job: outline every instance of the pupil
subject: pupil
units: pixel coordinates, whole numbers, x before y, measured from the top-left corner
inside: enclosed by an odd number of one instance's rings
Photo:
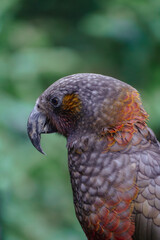
[[[58,104],[58,99],[57,98],[53,98],[52,100],[52,104],[55,106],[59,105]]]

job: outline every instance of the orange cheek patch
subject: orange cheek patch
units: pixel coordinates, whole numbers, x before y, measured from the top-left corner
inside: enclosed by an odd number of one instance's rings
[[[81,102],[79,98],[78,94],[72,93],[74,94],[68,94],[64,96],[62,103],[62,109],[67,112],[71,112],[70,113],[75,115],[75,114],[80,112],[81,108]]]

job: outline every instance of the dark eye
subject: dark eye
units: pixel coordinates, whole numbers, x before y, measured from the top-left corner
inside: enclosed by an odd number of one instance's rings
[[[51,102],[54,107],[58,107],[59,105],[59,99],[56,97],[55,97],[51,99]]]

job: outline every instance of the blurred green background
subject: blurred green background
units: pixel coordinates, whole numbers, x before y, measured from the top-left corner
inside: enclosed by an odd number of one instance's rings
[[[72,198],[72,193],[69,178],[67,162],[67,153],[65,147],[65,139],[57,135],[42,136],[42,146],[48,156],[43,156],[33,148],[26,134],[26,124],[28,116],[31,111],[38,96],[54,81],[66,75],[81,72],[91,72],[114,76],[136,87],[140,92],[146,109],[150,115],[150,125],[160,140],[160,0],[136,0],[132,1],[128,0],[101,0],[83,0],[79,1],[69,0],[0,0],[0,205],[2,232],[1,239],[10,240],[82,240],[86,239],[75,217]]]

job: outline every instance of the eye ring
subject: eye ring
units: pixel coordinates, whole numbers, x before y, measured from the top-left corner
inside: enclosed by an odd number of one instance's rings
[[[60,104],[60,102],[58,98],[57,97],[53,97],[50,101],[54,107],[58,107]]]

